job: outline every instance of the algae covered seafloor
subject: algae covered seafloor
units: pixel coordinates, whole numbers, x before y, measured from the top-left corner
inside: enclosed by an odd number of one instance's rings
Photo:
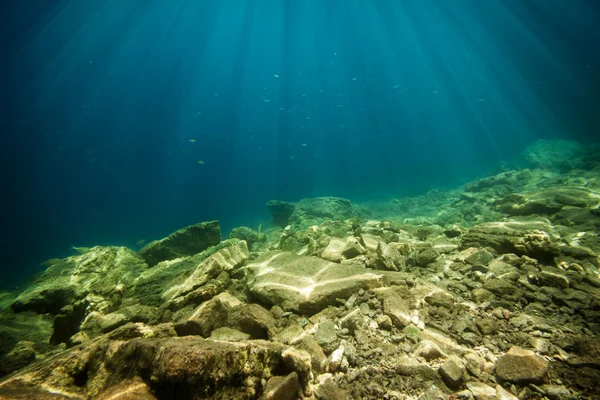
[[[0,399],[297,399],[600,399],[600,236],[600,153],[596,147],[560,141],[540,141],[525,152],[528,168],[508,168],[455,189],[431,191],[418,197],[372,201],[360,204],[336,197],[308,198],[295,203],[274,200],[266,203],[273,217],[272,226],[256,230],[238,226],[224,239],[217,220],[190,225],[137,251],[122,247],[96,246],[64,259],[49,260],[47,269],[22,291],[0,293]]]

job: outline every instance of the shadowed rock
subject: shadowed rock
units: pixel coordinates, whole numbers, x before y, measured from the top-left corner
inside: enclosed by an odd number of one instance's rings
[[[190,256],[201,252],[212,246],[217,245],[221,240],[220,226],[218,221],[210,221],[192,225],[177,231],[162,239],[150,243],[143,248],[138,252],[146,261],[151,267],[159,263],[160,261],[169,260],[185,256]]]
[[[285,366],[282,356],[286,346],[264,341],[248,341],[239,343],[221,342],[190,337],[162,339],[134,339],[127,342],[113,342],[101,339],[84,346],[79,346],[51,358],[33,364],[17,374],[0,382],[0,398],[47,399],[85,398],[106,399],[110,398],[131,399],[176,398],[212,398],[217,393],[220,398],[237,399],[258,398],[262,391],[260,381],[275,376],[284,376],[295,371]],[[139,397],[131,396],[139,392]]]
[[[126,288],[130,286],[138,275],[148,267],[145,263],[135,252],[124,247],[109,247],[95,246],[84,254],[70,257],[58,261],[49,267],[35,282],[15,299],[11,306],[13,310],[20,311],[31,310],[40,313],[48,313],[57,314],[64,306],[72,304],[77,300],[85,298],[90,295],[106,298],[111,297],[110,302],[119,302],[118,296]]]

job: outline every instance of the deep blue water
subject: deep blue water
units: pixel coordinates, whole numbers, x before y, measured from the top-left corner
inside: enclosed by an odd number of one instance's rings
[[[304,197],[331,195],[362,201],[378,196],[412,195],[437,187],[450,187],[494,171],[500,161],[515,159],[527,145],[540,138],[563,138],[588,142],[600,137],[600,30],[593,25],[600,20],[600,2],[587,0],[154,0],[41,0],[33,1],[4,1],[0,7],[0,102],[2,215],[2,284],[12,284],[39,270],[40,260],[67,255],[70,245],[121,244],[132,246],[138,240],[159,238],[178,228],[203,220],[220,219],[225,236],[235,225],[257,226],[270,220],[264,205],[270,199],[297,200]]]

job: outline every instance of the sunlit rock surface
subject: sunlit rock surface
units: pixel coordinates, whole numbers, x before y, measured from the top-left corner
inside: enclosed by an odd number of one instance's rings
[[[248,287],[251,293],[259,300],[271,305],[277,305],[285,310],[311,314],[335,303],[336,299],[348,297],[358,289],[372,289],[383,285],[383,276],[369,269],[351,265],[342,265],[314,257],[302,256],[289,252],[269,253],[255,260],[246,267],[250,276]]]

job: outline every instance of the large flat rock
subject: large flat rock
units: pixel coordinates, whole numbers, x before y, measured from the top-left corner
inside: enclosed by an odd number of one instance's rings
[[[513,253],[519,255],[524,255],[544,261],[548,261],[559,255],[560,251],[558,246],[559,236],[548,220],[543,218],[528,218],[524,219],[512,219],[504,221],[484,223],[470,228],[462,237],[461,248],[478,247],[476,248],[490,247],[501,253]]]
[[[383,286],[384,282],[384,276],[372,270],[351,264],[345,265],[327,261],[320,258],[308,256],[301,256],[291,252],[278,252],[265,254],[246,267],[249,274],[248,286],[251,293],[259,300],[265,303],[282,307],[283,309],[304,314],[313,314],[336,302],[340,298],[346,298],[362,288],[366,290]]]

